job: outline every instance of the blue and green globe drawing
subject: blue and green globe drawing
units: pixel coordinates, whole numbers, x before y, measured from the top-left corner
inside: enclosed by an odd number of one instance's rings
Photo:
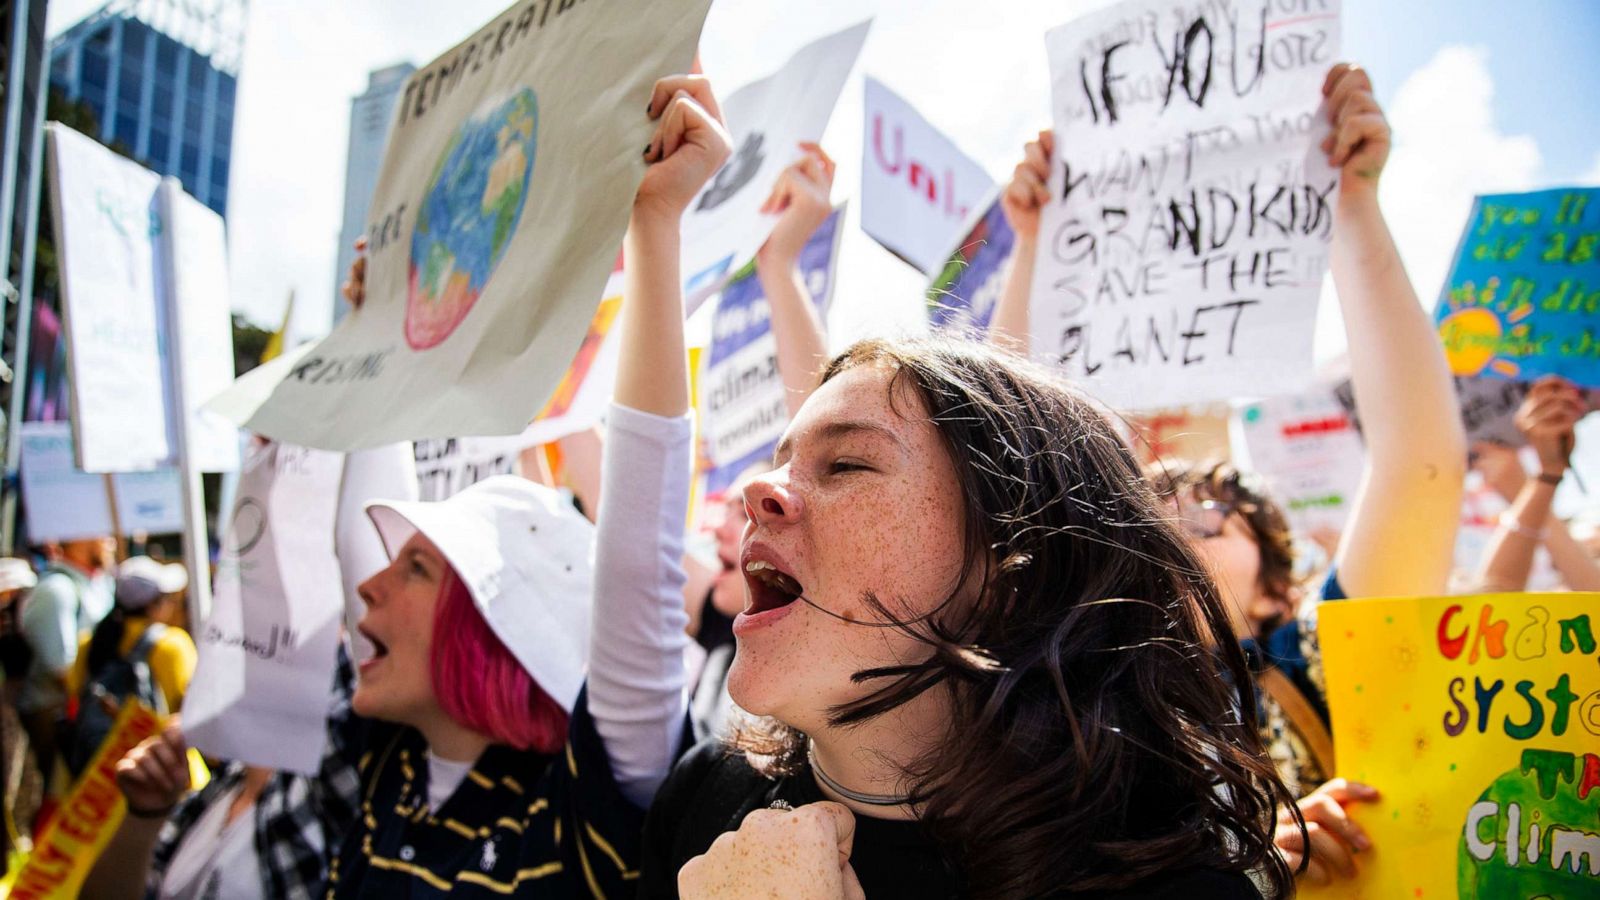
[[[532,89],[525,88],[464,123],[446,146],[430,178],[416,220],[410,253],[405,337],[410,348],[421,350],[436,346],[450,336],[467,315],[489,281],[516,232],[525,205],[536,154],[538,127],[538,101]]]

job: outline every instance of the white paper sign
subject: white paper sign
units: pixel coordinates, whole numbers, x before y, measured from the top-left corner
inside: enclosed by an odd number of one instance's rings
[[[217,573],[212,613],[197,635],[199,661],[184,707],[184,729],[190,743],[209,755],[259,766],[310,774],[316,771],[323,755],[343,606],[340,571],[334,548],[334,529],[343,459],[342,455],[272,443],[256,448],[245,462]]]
[[[478,482],[497,475],[516,474],[519,451],[493,439],[462,438],[455,439],[420,441],[413,446],[420,500],[429,501],[443,500]]]
[[[88,474],[76,468],[70,423],[64,422],[26,422],[21,425],[21,489],[25,508],[28,540],[33,543],[95,537],[113,533],[112,516],[106,493],[105,474]],[[173,534],[183,530],[181,483],[176,469],[165,468],[152,471],[121,473],[112,476],[120,522],[125,536],[141,531],[150,534]]]
[[[81,134],[54,122],[48,126],[51,191],[72,397],[72,415],[78,442],[78,467],[88,472],[125,472],[151,469],[171,458],[157,316],[154,237],[163,229],[156,198],[160,177]]]
[[[862,168],[861,227],[868,235],[924,273],[934,274],[948,262],[951,243],[995,184],[986,171],[920,115],[910,104],[872,77],[865,78],[864,158]]]
[[[1339,53],[1339,0],[1289,4],[1255,0],[1219,5],[1169,0],[1129,0],[1053,30],[1047,34],[1057,154],[1048,184],[1054,200],[1043,209],[1031,303],[1032,351],[1114,408],[1137,409],[1299,391],[1311,385],[1315,311],[1328,257],[1338,179],[1318,145],[1329,130],[1320,87]]]
[[[372,652],[370,642],[355,629],[365,610],[358,591],[360,585],[389,564],[388,553],[364,507],[374,501],[414,501],[418,499],[418,481],[413,446],[407,442],[345,454],[335,529],[335,549],[340,565],[344,597],[345,626],[355,661],[365,660]]]
[[[372,203],[366,301],[317,346],[289,364],[252,371],[212,407],[260,433],[304,446],[351,450],[408,440],[522,432],[551,397],[592,320],[645,167],[642,152],[655,127],[644,112],[655,80],[689,68],[709,0],[551,2],[522,0],[459,46],[412,75],[403,92]],[[282,377],[259,408],[260,384]]]
[[[1280,501],[1296,533],[1307,535],[1319,529],[1342,530],[1351,512],[1363,471],[1366,448],[1349,415],[1330,389],[1319,388],[1307,393],[1276,397],[1240,408],[1232,421],[1234,456],[1241,468],[1263,475],[1272,494]]]
[[[776,218],[759,212],[781,171],[800,157],[799,142],[820,142],[846,79],[860,53],[871,24],[869,20],[810,43],[795,53],[775,74],[741,87],[720,102],[733,144],[733,155],[688,207],[683,220],[682,269],[690,312],[753,259],[776,223]]]
[[[191,467],[200,472],[232,472],[239,468],[239,432],[235,425],[223,417],[201,408],[204,403],[228,388],[235,379],[225,227],[220,215],[184,192],[176,181],[169,179],[160,186],[161,207],[167,227],[163,237],[165,289],[164,327],[172,342],[168,352],[177,352],[190,457]],[[178,409],[169,399],[169,408]]]

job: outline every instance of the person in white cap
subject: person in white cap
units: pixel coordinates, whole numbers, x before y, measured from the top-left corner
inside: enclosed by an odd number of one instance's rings
[[[661,124],[645,158],[650,167],[637,195],[626,248],[628,279],[623,367],[610,420],[597,561],[595,529],[558,492],[511,476],[488,479],[441,503],[379,502],[367,508],[392,562],[359,588],[366,610],[357,628],[375,650],[360,666],[352,711],[333,741],[359,762],[362,809],[330,864],[328,896],[626,896],[634,892],[645,809],[686,741],[682,529],[662,529],[662,522],[683,520],[690,462],[687,368],[681,349],[683,310],[677,263],[680,219],[689,202],[729,154],[728,138],[704,78],[676,77],[658,82],[649,107]],[[185,780],[177,752],[149,743],[123,761],[122,784],[136,815],[146,786],[171,788]]]
[[[10,606],[23,592],[35,586],[37,582],[37,576],[27,561],[19,558],[0,558],[0,608]]]
[[[113,693],[131,687],[143,702],[162,714],[179,710],[197,662],[197,650],[189,634],[180,625],[184,612],[184,593],[188,585],[188,574],[183,564],[164,564],[145,555],[124,560],[116,569],[113,608],[82,642],[67,683],[70,694],[79,697],[78,718],[66,761],[74,774],[92,757],[115,718],[114,707],[126,697],[116,696],[101,700],[109,679],[119,681]],[[146,676],[130,682],[110,672],[125,666]]]

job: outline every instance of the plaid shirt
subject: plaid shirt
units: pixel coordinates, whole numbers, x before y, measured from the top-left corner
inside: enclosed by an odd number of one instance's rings
[[[361,788],[358,771],[350,761],[352,748],[344,746],[343,730],[335,726],[350,718],[349,704],[354,684],[353,666],[341,645],[334,689],[334,703],[329,716],[329,742],[318,774],[313,777],[282,771],[275,773],[254,805],[254,845],[260,863],[263,897],[308,900],[321,896],[326,876],[328,854],[354,822]],[[158,898],[166,871],[183,840],[210,805],[230,795],[244,780],[245,765],[235,762],[227,764],[201,791],[191,794],[175,809],[160,832],[147,881],[146,898]]]

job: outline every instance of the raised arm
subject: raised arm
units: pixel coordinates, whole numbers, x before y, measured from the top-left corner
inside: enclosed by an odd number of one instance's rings
[[[989,325],[989,339],[992,344],[1024,356],[1029,354],[1030,334],[1029,303],[1037,253],[1040,212],[1049,199],[1047,185],[1054,145],[1052,130],[1045,130],[1025,146],[1024,160],[1015,167],[1013,178],[1001,196],[1002,210],[1015,235],[1015,244],[1004,281],[1001,295]]]
[[[779,215],[778,223],[756,257],[756,272],[771,311],[771,329],[777,344],[777,365],[784,388],[789,415],[794,415],[817,385],[827,358],[825,329],[799,270],[799,255],[831,210],[830,194],[836,163],[815,143],[801,143],[804,158],[782,171],[761,212]]]
[[[1332,165],[1342,170],[1332,249],[1332,270],[1346,329],[1356,398],[1362,417],[1368,453],[1362,484],[1335,560],[1339,582],[1348,596],[1397,596],[1443,594],[1450,573],[1462,499],[1467,449],[1458,403],[1440,342],[1410,283],[1377,201],[1378,180],[1390,149],[1390,129],[1374,98],[1366,72],[1342,63],[1331,70],[1324,87],[1335,130],[1323,147]]]
[[[675,760],[685,720],[683,533],[691,463],[687,357],[683,329],[684,311],[679,268],[679,227],[686,205],[729,155],[729,141],[707,81],[683,75],[658,82],[649,111],[660,124],[644,155],[649,168],[637,194],[626,239],[621,358],[602,467],[588,703],[619,789],[631,802],[646,807]]]
[[[1575,590],[1593,590],[1600,581],[1600,571],[1565,530],[1565,525],[1551,514],[1555,492],[1566,471],[1576,423],[1587,411],[1579,390],[1564,379],[1549,377],[1536,383],[1516,415],[1516,423],[1538,455],[1540,471],[1533,479],[1524,477],[1485,552],[1476,580],[1487,591],[1525,591],[1539,542],[1545,542],[1569,587]]]

